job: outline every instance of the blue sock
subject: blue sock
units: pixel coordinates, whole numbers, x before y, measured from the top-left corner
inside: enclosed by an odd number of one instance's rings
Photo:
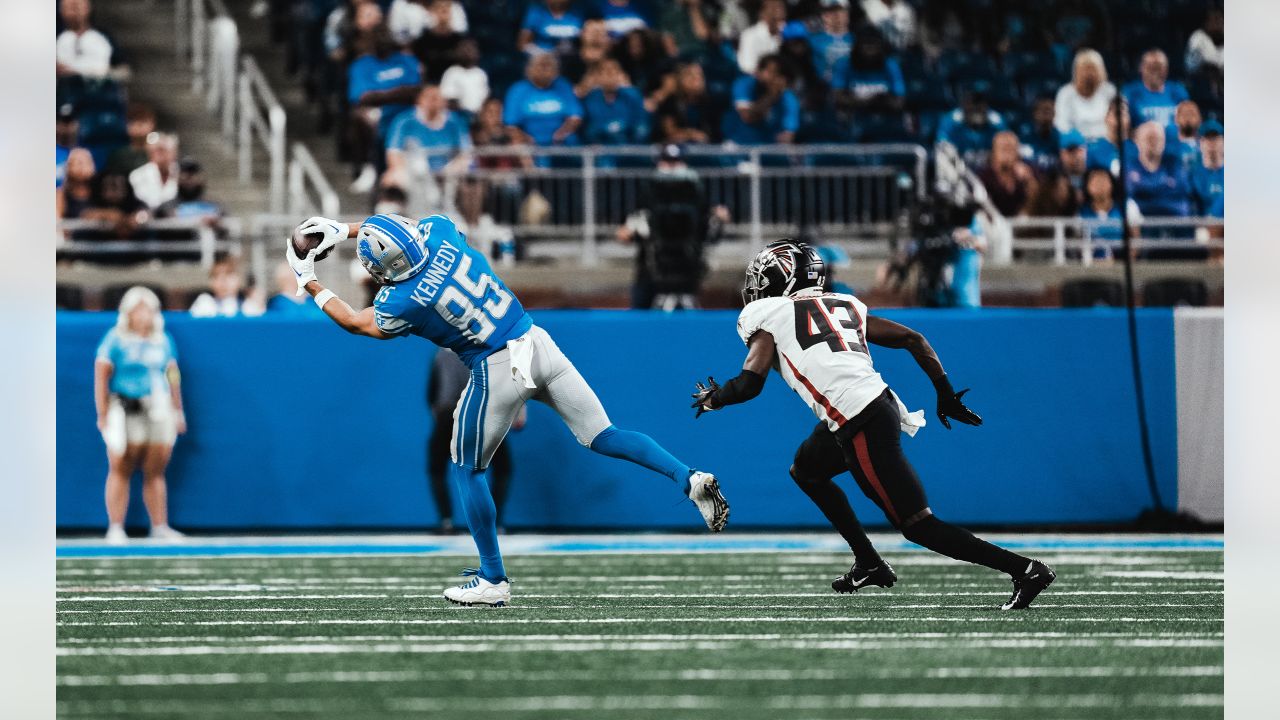
[[[682,463],[648,436],[638,432],[618,429],[611,425],[596,436],[591,443],[590,450],[607,456],[627,460],[669,477],[682,486],[683,491],[687,494],[689,490],[688,479],[692,469]]]
[[[507,578],[499,547],[496,526],[496,509],[490,490],[485,471],[450,463],[449,472],[462,503],[468,526],[478,551],[480,559],[480,577],[495,583]]]

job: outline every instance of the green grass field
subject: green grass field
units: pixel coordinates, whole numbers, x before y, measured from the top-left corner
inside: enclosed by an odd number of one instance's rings
[[[830,592],[828,581],[848,567],[848,556],[827,552],[514,555],[507,562],[515,581],[513,607],[494,609],[450,607],[438,597],[467,557],[387,555],[59,559],[58,564],[58,711],[60,717],[304,718],[441,717],[454,710],[485,717],[546,718],[971,718],[1211,718],[1223,716],[1223,554],[1221,550],[1093,550],[1036,551],[1059,572],[1059,581],[1026,613],[999,613],[1010,583],[994,572],[913,550],[886,553],[901,578],[896,588],[840,597]]]

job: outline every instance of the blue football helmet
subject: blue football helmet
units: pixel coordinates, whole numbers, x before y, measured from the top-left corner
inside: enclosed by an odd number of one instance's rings
[[[415,275],[428,261],[428,253],[420,228],[407,218],[390,214],[378,214],[368,218],[361,226],[357,238],[357,255],[363,267],[380,284],[399,282]]]

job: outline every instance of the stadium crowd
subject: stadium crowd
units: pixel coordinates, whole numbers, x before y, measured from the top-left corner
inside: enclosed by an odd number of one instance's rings
[[[472,147],[718,143],[746,145],[835,142],[949,142],[982,177],[997,205],[1007,215],[1072,215],[1089,212],[1084,177],[1091,168],[1108,168],[1119,182],[1119,145],[1125,146],[1126,181],[1142,215],[1222,215],[1223,13],[1219,3],[1203,0],[1045,0],[647,0],[274,0],[277,22],[290,42],[292,63],[315,102],[322,127],[334,127],[341,151],[353,164],[354,192],[404,186],[404,152],[413,145],[432,151],[433,174]],[[1118,123],[1108,110],[1119,92],[1129,114]]]

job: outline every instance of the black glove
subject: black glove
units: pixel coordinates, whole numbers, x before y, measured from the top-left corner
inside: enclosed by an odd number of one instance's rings
[[[696,409],[695,419],[711,409],[706,404],[713,393],[720,389],[720,385],[710,375],[705,386],[700,382],[695,382],[696,392],[692,394],[694,401],[691,407]]]
[[[966,388],[956,393],[945,373],[943,376],[933,381],[937,392],[937,416],[945,428],[952,429],[948,417],[962,423],[977,426],[982,424],[982,418],[967,407],[961,400],[962,396],[970,390]]]

